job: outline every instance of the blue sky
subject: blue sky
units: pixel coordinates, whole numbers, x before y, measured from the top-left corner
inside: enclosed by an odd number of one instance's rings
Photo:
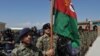
[[[7,25],[7,27],[31,27],[35,25],[39,28],[40,27],[45,23],[48,22],[50,22],[50,0],[0,0],[0,22],[5,22]],[[100,5],[99,7],[100,0],[72,0],[73,2],[73,4],[75,8],[78,18],[77,17],[78,21],[85,21],[86,18],[89,18],[91,20],[100,20]]]

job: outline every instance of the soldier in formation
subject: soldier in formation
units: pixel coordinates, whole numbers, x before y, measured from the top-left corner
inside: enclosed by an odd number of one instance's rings
[[[38,39],[36,45],[39,50],[39,52],[40,56],[46,56],[50,55],[51,56],[56,56],[56,48],[57,40],[57,36],[54,36],[53,39],[53,48],[51,50],[50,45],[50,24],[48,23],[46,24],[44,24],[42,30],[43,28],[43,36],[42,36],[39,38]]]
[[[29,28],[25,28],[21,30],[19,36],[20,43],[19,46],[18,46],[14,49],[13,50],[11,56],[35,56],[35,54],[32,49],[31,47],[33,47],[31,45],[32,37],[30,33],[30,29]]]

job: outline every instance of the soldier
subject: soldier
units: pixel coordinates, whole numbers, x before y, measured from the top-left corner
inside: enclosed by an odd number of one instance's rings
[[[3,38],[3,35],[1,31],[0,34],[0,51],[2,47]]]
[[[14,49],[13,50],[11,55],[14,56],[34,56],[33,50],[31,48],[31,44],[32,38],[30,33],[30,29],[28,28],[24,28],[24,29],[20,31],[19,38],[20,42],[19,46]]]
[[[3,40],[4,48],[4,50],[7,55],[9,54],[10,56],[12,49],[13,51],[14,45],[14,35],[11,33],[13,33],[11,29],[9,28],[7,28],[4,32],[4,36],[3,34],[4,38],[4,42]]]
[[[94,25],[93,27],[93,31],[97,31],[98,29],[97,25]]]
[[[2,41],[3,37],[2,39],[2,33],[0,31],[0,51],[1,53],[2,45]]]
[[[38,51],[36,45],[37,40],[39,36],[38,37],[37,31],[37,27],[35,26],[31,28],[32,36],[32,45],[34,49],[33,50],[37,52]]]
[[[57,36],[55,36],[53,37],[53,41],[54,43],[53,43],[53,49],[50,49],[50,24],[48,23],[43,25],[43,28],[42,28],[44,33],[43,36],[40,37],[37,41],[36,45],[40,52],[40,53],[39,52],[40,56],[47,56],[50,55],[50,56],[56,56],[56,54],[55,54],[56,52],[55,51],[56,51],[56,43],[58,42],[56,41],[57,40]],[[40,53],[41,53],[41,54]]]

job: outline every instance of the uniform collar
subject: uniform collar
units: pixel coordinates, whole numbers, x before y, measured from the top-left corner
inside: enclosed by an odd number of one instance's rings
[[[19,44],[21,50],[25,49],[26,48],[25,44],[21,43],[20,42],[20,46]]]

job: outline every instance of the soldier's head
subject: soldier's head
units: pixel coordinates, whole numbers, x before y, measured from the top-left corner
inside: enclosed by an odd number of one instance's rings
[[[50,23],[45,23],[47,24],[44,24],[42,29],[43,29],[44,34],[47,33],[45,34],[50,34]]]
[[[19,36],[20,41],[23,43],[27,44],[31,44],[32,39],[31,32],[30,28],[25,28],[21,30]]]
[[[38,31],[37,30],[37,27],[35,26],[30,29],[34,32]]]

